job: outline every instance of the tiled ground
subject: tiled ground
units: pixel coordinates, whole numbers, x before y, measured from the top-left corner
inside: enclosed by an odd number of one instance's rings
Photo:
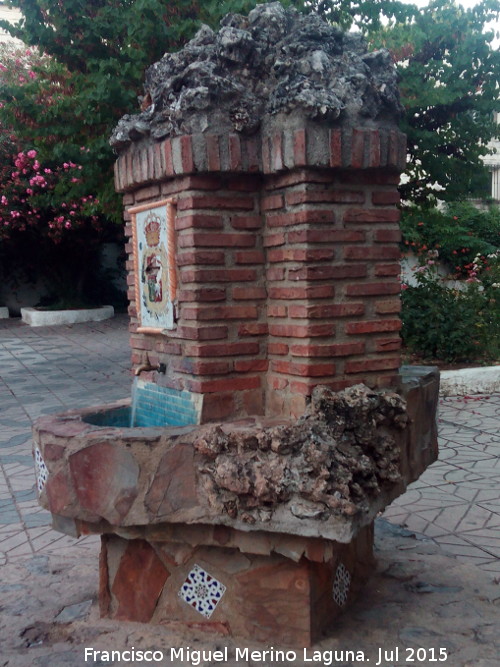
[[[384,516],[392,522],[404,525],[411,530],[433,538],[447,551],[457,555],[462,560],[475,564],[487,572],[500,573],[500,395],[485,396],[453,397],[441,400],[439,425],[440,439],[440,457],[409,490],[386,510]]]
[[[31,422],[40,415],[108,402],[130,395],[129,346],[126,316],[117,316],[111,320],[81,325],[31,328],[15,320],[0,320],[0,564],[37,553],[52,553],[67,545],[77,549],[97,549],[97,538],[91,537],[76,541],[53,531],[50,527],[50,514],[38,506],[31,449]]]
[[[0,564],[36,554],[60,553],[63,547],[72,548],[75,556],[82,550],[98,552],[97,538],[91,537],[76,541],[51,530],[49,514],[37,505],[30,433],[31,422],[40,415],[77,407],[96,405],[129,396],[131,390],[127,318],[119,316],[105,322],[68,326],[31,328],[15,320],[0,320]],[[488,572],[500,573],[500,395],[442,399],[440,416],[440,459],[400,498],[387,509],[384,517],[434,539],[446,550]]]

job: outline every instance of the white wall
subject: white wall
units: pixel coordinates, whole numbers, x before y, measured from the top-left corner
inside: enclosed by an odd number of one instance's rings
[[[19,9],[15,8],[10,8],[6,6],[3,2],[0,2],[0,19],[6,20],[12,23],[16,23],[21,17],[21,13]],[[22,43],[18,41],[20,40],[15,40],[4,30],[0,28],[0,43],[4,43],[10,41],[15,43],[17,42]]]
[[[491,194],[492,198],[498,202],[500,202],[500,140],[496,140],[490,142],[489,146],[492,150],[491,154],[484,157],[483,159],[484,163],[489,169],[492,175],[492,190]],[[495,114],[496,118],[496,122],[500,124],[500,112]],[[496,154],[492,151],[496,148]]]

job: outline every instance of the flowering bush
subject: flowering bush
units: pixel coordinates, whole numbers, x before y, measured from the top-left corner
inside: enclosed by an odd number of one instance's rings
[[[105,280],[101,273],[99,260],[102,242],[106,240],[122,240],[122,229],[113,223],[105,212],[106,208],[97,196],[96,175],[99,171],[99,161],[84,138],[75,136],[74,128],[67,121],[69,117],[74,118],[72,78],[67,68],[35,49],[0,44],[0,85],[3,91],[0,106],[0,268],[5,288],[13,289],[27,281],[43,286],[47,303],[57,303],[62,307],[85,306],[105,302],[121,304],[121,298],[110,280]],[[68,115],[57,130],[55,120],[63,107]],[[88,132],[88,128],[83,121],[81,126]]]
[[[25,151],[21,151],[11,157],[8,163],[0,167],[0,181],[2,185],[2,194],[0,198],[0,238],[11,238],[14,231],[24,232],[30,229],[57,242],[66,234],[89,225],[99,230],[101,226],[97,210],[98,201],[91,194],[77,195],[78,186],[82,184],[81,172],[82,166],[70,161],[57,166],[46,166],[37,159],[37,150],[32,149]]]
[[[408,349],[430,360],[441,360],[449,362],[462,361],[468,362],[477,361],[486,363],[499,359],[500,349],[500,252],[493,253],[488,256],[477,255],[467,270],[467,280],[453,288],[447,286],[437,270],[437,252],[432,250],[415,274],[416,286],[403,284],[402,337]]]
[[[14,150],[14,140],[4,135],[0,147],[0,264],[5,282],[12,286],[18,281],[44,284],[48,304],[57,304],[61,307],[79,307],[96,305],[103,299],[115,299],[115,295],[108,295],[103,291],[99,265],[101,241],[116,237],[117,226],[107,224],[98,211],[99,201],[91,194],[82,194],[85,186],[81,166],[71,161],[56,165],[39,160],[36,149]]]
[[[459,278],[468,278],[475,257],[479,255],[485,257],[495,252],[500,246],[500,208],[492,207],[486,211],[479,210],[467,202],[449,203],[445,209],[412,207],[403,211],[401,222],[403,237],[403,251],[411,251],[424,260],[429,250],[438,250],[440,259],[448,266],[449,272]]]

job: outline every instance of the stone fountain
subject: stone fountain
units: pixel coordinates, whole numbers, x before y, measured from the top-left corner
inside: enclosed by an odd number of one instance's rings
[[[238,637],[306,647],[335,625],[335,619],[362,588],[373,565],[373,525],[375,517],[437,458],[436,417],[439,377],[432,367],[400,368],[399,200],[397,186],[405,161],[405,137],[396,129],[400,109],[395,73],[387,51],[368,52],[361,38],[274,2],[256,7],[247,17],[228,15],[217,33],[204,26],[179,53],[167,54],[147,71],[141,113],[122,118],[111,138],[118,155],[114,180],[123,197],[127,230],[132,363],[135,371],[133,407],[129,401],[42,418],[35,425],[35,451],[40,501],[52,514],[55,528],[72,535],[102,534],[99,599],[102,616],[150,623],[178,623]]]

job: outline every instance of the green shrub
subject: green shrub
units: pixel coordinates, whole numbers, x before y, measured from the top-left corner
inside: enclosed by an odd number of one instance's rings
[[[403,285],[402,338],[409,351],[416,353],[426,359],[436,359],[448,362],[478,362],[487,363],[499,359],[500,351],[500,270],[499,255],[487,258],[487,265],[477,256],[470,273],[477,274],[470,276],[461,289],[447,287],[435,269],[434,260],[417,270],[415,286]]]

